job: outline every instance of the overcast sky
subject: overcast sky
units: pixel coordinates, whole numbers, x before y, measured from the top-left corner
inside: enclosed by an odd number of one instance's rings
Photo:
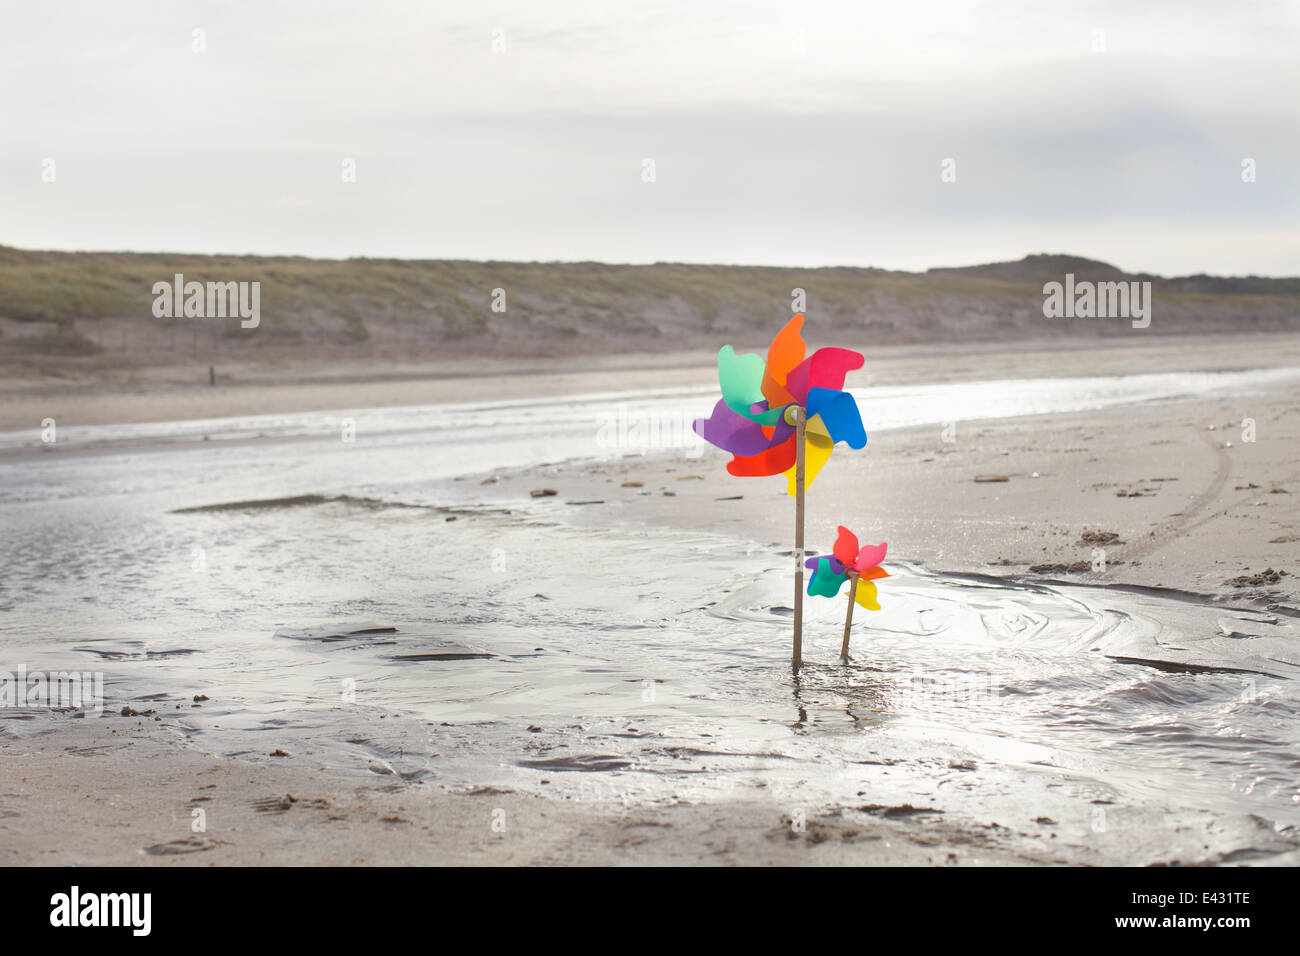
[[[0,0],[0,243],[35,248],[446,258],[879,266],[910,269],[1018,258],[1030,252],[1070,252],[1158,273],[1300,274],[1300,2],[1128,2],[791,0],[787,2],[510,0],[185,2]],[[941,181],[942,163],[955,159],[956,182]],[[1246,158],[1256,163],[1257,182],[1241,181]],[[356,182],[342,181],[347,158],[355,160]]]

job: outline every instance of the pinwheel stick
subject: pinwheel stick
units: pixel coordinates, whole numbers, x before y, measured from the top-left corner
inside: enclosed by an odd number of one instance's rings
[[[840,663],[847,664],[851,629],[859,577],[858,572],[849,569],[848,575],[850,582],[850,587],[848,601],[848,607],[841,648]]]
[[[796,428],[796,454],[795,477],[796,502],[795,509],[795,559],[794,610],[792,669],[797,675],[802,663],[802,620],[804,575],[805,447],[806,419],[803,408],[795,404],[793,408],[794,424]]]

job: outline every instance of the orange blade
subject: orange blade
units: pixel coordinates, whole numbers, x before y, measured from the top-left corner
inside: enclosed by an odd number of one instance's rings
[[[795,402],[784,386],[791,370],[803,361],[807,349],[800,333],[805,315],[801,313],[795,315],[776,336],[770,345],[761,386],[761,391],[772,409]]]

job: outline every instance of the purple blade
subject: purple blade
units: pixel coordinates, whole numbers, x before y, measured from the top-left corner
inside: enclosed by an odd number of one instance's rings
[[[826,554],[807,558],[805,562],[805,567],[816,572],[819,562],[823,559],[829,560],[830,565],[830,572],[835,575],[840,575],[844,573],[846,569],[846,565],[832,554]]]
[[[776,425],[771,439],[765,434],[762,427],[729,408],[724,400],[719,400],[709,418],[695,420],[693,430],[711,444],[740,457],[748,457],[757,455],[787,440],[794,428],[783,423]]]

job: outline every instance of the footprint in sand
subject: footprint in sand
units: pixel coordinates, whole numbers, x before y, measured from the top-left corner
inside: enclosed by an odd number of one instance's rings
[[[197,836],[152,845],[141,850],[143,854],[153,856],[179,855],[205,851],[214,848],[217,844],[210,840]]]

